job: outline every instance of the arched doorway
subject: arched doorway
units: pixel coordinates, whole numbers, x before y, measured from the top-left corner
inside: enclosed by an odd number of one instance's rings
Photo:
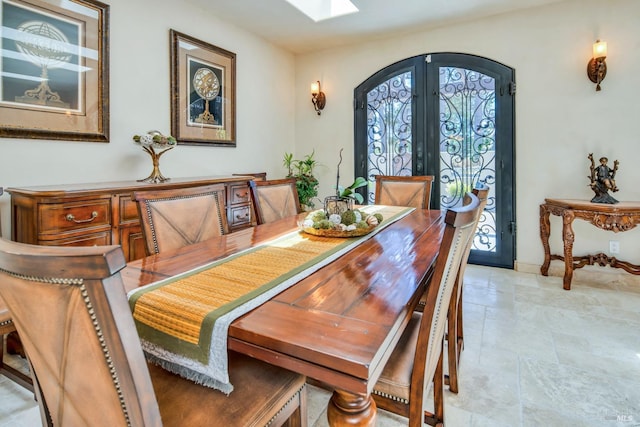
[[[515,74],[513,69],[489,59],[467,54],[437,53],[407,58],[378,71],[355,89],[355,176],[368,176],[370,184],[367,193],[368,200],[372,201],[375,188],[374,175],[436,175],[432,192],[431,207],[441,209],[455,206],[461,203],[464,192],[471,190],[476,182],[482,181],[491,187],[491,193],[476,234],[470,258],[471,263],[512,268],[515,257],[515,169],[514,112]]]

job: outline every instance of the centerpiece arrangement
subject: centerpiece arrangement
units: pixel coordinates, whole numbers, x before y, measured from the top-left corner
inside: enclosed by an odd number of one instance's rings
[[[140,182],[161,183],[169,180],[170,179],[163,176],[159,169],[159,159],[162,154],[174,148],[177,144],[177,140],[171,136],[166,136],[156,130],[152,130],[143,135],[134,135],[133,138],[134,142],[142,146],[143,150],[151,156],[153,164],[153,172],[146,178],[137,181]]]
[[[361,194],[357,193],[356,189],[367,185],[367,181],[361,177],[357,177],[353,183],[347,187],[339,186],[339,167],[342,161],[342,148],[340,154],[340,160],[337,167],[336,192],[335,196],[326,197],[324,201],[324,208],[310,212],[303,221],[301,225],[304,232],[315,235],[331,237],[355,237],[367,234],[382,222],[383,218],[380,213],[370,215],[358,209],[354,209],[354,200],[361,204],[364,200]]]

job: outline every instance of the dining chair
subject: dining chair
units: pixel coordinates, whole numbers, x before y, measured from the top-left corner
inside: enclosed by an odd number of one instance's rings
[[[229,353],[229,371],[234,390],[228,395],[180,377],[146,361],[142,349],[124,289],[120,271],[126,264],[121,246],[67,247],[51,247],[24,244],[0,239],[0,294],[10,310],[32,366],[32,374],[43,425],[111,427],[118,426],[279,426],[283,424],[305,426],[307,421],[305,377],[234,352]]]
[[[375,175],[376,184],[375,191],[375,204],[398,206],[407,206],[424,209],[428,209],[429,206],[432,184],[434,176],[401,176]]]
[[[257,224],[262,224],[272,222],[285,217],[294,215],[302,212],[298,196],[295,178],[280,179],[261,181],[250,181],[251,194],[256,216]]]
[[[471,202],[465,206],[447,210],[445,214],[445,228],[433,272],[426,289],[426,303],[423,312],[414,311],[408,324],[374,388],[372,395],[378,407],[409,418],[408,425],[414,427],[421,426],[425,423],[435,425],[444,425],[443,370],[443,349],[447,318],[447,312],[466,245],[474,230],[473,226],[479,209],[479,201],[475,195],[470,194]],[[426,393],[433,380],[434,412],[426,411]]]
[[[490,189],[486,184],[478,182],[472,192],[479,199],[479,207],[473,228],[474,231],[468,241],[462,257],[447,316],[447,331],[446,335],[448,362],[448,372],[445,376],[445,383],[448,383],[450,391],[454,393],[458,393],[458,370],[461,352],[464,347],[463,320],[463,290],[464,276],[469,257],[473,244],[475,233],[488,200],[488,194]],[[471,204],[471,198],[465,195],[463,205]]]
[[[204,186],[179,188],[174,189],[135,191],[132,197],[137,203],[139,216],[146,247],[147,255],[175,249],[217,236],[229,233],[225,204],[225,189],[223,184],[214,184]]]
[[[17,341],[16,334],[16,329],[8,309],[1,297],[0,298],[0,373],[20,385],[32,391],[33,391],[32,381],[30,376],[9,365],[4,363],[4,351],[5,341],[6,339],[7,352],[10,352],[12,337],[14,342]],[[0,239],[2,236],[2,228],[0,222]],[[3,188],[0,186],[0,197],[3,193]],[[24,353],[20,355],[24,357]]]

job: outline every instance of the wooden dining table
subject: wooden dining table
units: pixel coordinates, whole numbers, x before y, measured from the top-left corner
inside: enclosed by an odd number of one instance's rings
[[[376,409],[371,393],[384,367],[426,288],[438,251],[444,228],[442,212],[437,210],[422,210],[418,209],[386,227],[342,256],[304,278],[271,299],[231,323],[228,334],[228,349],[305,375],[333,391],[328,407],[328,423],[333,426],[375,425]],[[177,275],[211,262],[235,254],[296,230],[305,213],[218,237],[173,251],[155,255],[131,262],[121,273],[127,291]]]

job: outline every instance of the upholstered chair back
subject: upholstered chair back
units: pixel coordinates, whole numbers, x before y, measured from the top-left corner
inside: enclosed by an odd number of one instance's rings
[[[295,177],[289,179],[285,179],[261,181],[254,181],[250,182],[252,199],[254,206],[258,225],[275,221],[285,217],[297,214],[302,211],[299,201]]]
[[[377,175],[376,178],[375,204],[398,206],[408,206],[423,209],[429,208],[430,199],[432,184],[434,176],[393,176]]]
[[[225,189],[222,184],[156,191],[155,190],[134,192],[133,197],[137,202],[140,220],[145,241],[147,254],[154,254],[175,249],[228,233],[229,231],[225,207]]]

